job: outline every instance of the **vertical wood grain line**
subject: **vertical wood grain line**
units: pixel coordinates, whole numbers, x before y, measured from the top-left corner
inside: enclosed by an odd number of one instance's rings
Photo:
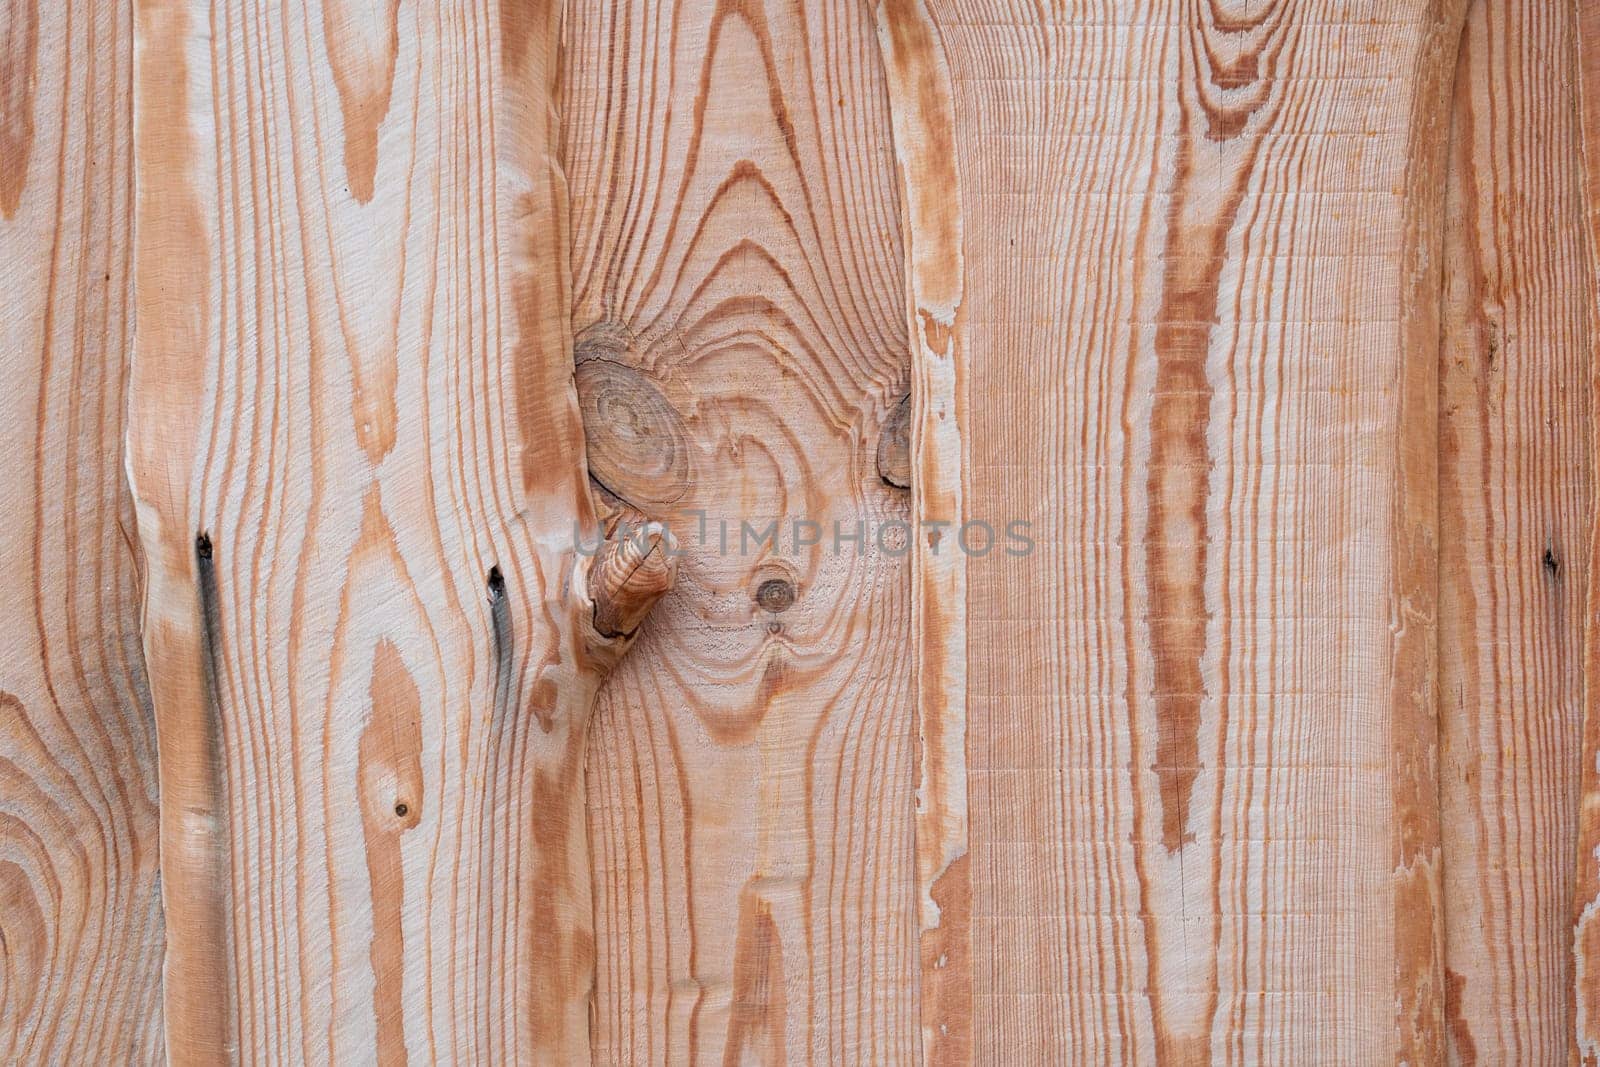
[[[10,220],[16,214],[27,180],[34,137],[35,88],[38,75],[39,13],[38,0],[10,0],[6,14],[0,20],[0,162],[0,216]]]

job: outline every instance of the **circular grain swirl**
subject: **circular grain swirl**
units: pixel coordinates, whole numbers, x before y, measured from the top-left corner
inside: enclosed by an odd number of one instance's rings
[[[591,476],[609,492],[644,511],[680,500],[690,481],[691,473],[683,421],[651,376],[624,364],[629,341],[625,330],[614,324],[598,323],[582,332],[575,343],[575,380],[583,418]]]

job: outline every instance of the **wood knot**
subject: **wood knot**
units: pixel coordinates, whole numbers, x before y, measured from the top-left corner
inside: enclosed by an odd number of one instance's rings
[[[575,342],[575,382],[582,414],[591,476],[608,492],[630,505],[642,508],[671,503],[683,497],[691,478],[686,433],[682,419],[651,376],[636,368],[631,336],[621,324],[601,322],[584,329]]]
[[[881,432],[877,452],[877,470],[882,481],[893,488],[910,489],[912,481],[910,450],[911,397],[907,395],[896,404],[887,417]]]
[[[657,601],[672,588],[676,575],[676,557],[667,528],[659,522],[647,522],[636,527],[616,526],[608,535],[591,562],[588,577],[588,591],[594,606],[594,627],[605,638],[627,637],[634,633]]]
[[[394,812],[397,817],[403,818],[407,816],[409,812],[409,807],[405,802],[395,803]]]
[[[787,580],[780,578],[770,578],[760,583],[754,599],[762,609],[774,613],[782,613],[792,606],[796,598],[794,586]]]

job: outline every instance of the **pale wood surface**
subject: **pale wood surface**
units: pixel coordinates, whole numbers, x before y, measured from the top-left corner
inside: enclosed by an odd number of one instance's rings
[[[131,506],[122,472],[123,411],[132,323],[129,302],[131,192],[131,17],[126,5],[109,0],[62,4],[41,0],[10,0],[0,6],[0,375],[0,593],[7,615],[0,632],[0,1063],[150,1063],[159,1057],[161,925],[157,871],[155,739],[138,639],[137,569]]]
[[[1523,0],[1475,0],[1468,13],[1455,84],[1440,361],[1440,796],[1445,878],[1444,905],[1449,1056],[1454,1063],[1566,1063],[1571,1044],[1570,920],[1583,691],[1582,648],[1588,564],[1585,548],[1591,507],[1589,303],[1594,292],[1584,234],[1573,4]]]
[[[570,349],[564,190],[553,156],[558,7],[508,3],[417,5],[331,0],[305,5],[142,0],[137,5],[137,333],[131,385],[129,463],[148,568],[144,638],[161,741],[163,875],[168,935],[166,1015],[170,1061],[573,1063],[587,1059],[594,950],[585,827],[583,749],[593,694],[617,647],[594,634],[593,617],[636,619],[631,605],[603,613],[590,601],[574,528],[593,526]],[[646,544],[624,567],[595,570],[596,587],[618,592],[656,569]]]
[[[912,69],[890,81],[908,129],[928,143],[901,147],[911,201],[954,195],[965,264],[953,345],[967,517],[1033,520],[1040,544],[1025,560],[997,554],[966,562],[969,840],[972,1043],[980,1062],[1435,1062],[1442,1054],[1433,699],[1438,258],[1448,107],[1462,5],[1397,2],[1274,4],[1114,3],[1043,11],[1023,3],[885,2],[886,40],[919,63],[947,62],[952,125],[936,127],[938,72]],[[929,23],[922,58],[907,20]]]
[[[903,539],[832,553],[832,524],[878,526],[910,515],[903,460],[894,460],[894,416],[909,388],[901,242],[887,99],[870,9],[852,0],[805,3],[612,0],[568,5],[564,93],[564,157],[572,198],[576,355],[594,474],[612,497],[671,522],[684,553],[677,592],[663,603],[602,695],[589,762],[599,972],[593,1034],[599,1062],[905,1062],[914,1058],[917,1030],[909,558]],[[794,551],[793,520],[820,523],[825,544]],[[754,544],[773,518],[781,522],[777,552]],[[741,551],[740,521],[756,531]]]

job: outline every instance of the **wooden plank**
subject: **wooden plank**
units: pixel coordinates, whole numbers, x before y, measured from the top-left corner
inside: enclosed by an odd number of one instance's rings
[[[921,0],[881,0],[874,8],[892,101],[894,140],[903,192],[907,323],[913,346],[909,469],[913,472],[916,525],[942,533],[940,537],[918,537],[913,544],[913,609],[917,742],[916,894],[918,907],[921,1053],[928,1063],[972,1063],[971,875],[967,853],[967,604],[964,471],[972,459],[961,438],[967,421],[959,389],[966,361],[960,328],[964,282],[959,174],[953,144],[954,118],[949,71]]]
[[[593,694],[619,645],[594,632],[599,619],[630,626],[669,573],[655,532],[643,555],[581,557],[577,534],[593,526],[570,354],[564,190],[552,157],[558,6],[458,2],[422,5],[336,0],[300,5],[141,0],[136,4],[137,334],[130,392],[129,465],[148,570],[144,636],[161,744],[162,852],[168,935],[166,1018],[170,1061],[580,1062],[587,1059],[593,957],[582,757]]]
[[[954,335],[914,351],[955,354],[951,392],[920,405],[950,404],[966,459],[960,505],[967,521],[1032,521],[1034,551],[966,559],[966,704],[948,708],[951,730],[966,716],[971,928],[939,936],[972,947],[967,974],[935,977],[946,991],[970,982],[973,1050],[983,1062],[1439,1062],[1442,1052],[1434,713],[1435,470],[1440,232],[1449,93],[1462,4],[1365,0],[1280,4],[1113,3],[1053,9],[978,0],[884,0],[881,9],[911,205],[945,199],[929,260],[956,228],[963,282],[929,291],[961,298],[930,318]],[[920,460],[942,465],[944,440],[923,426]],[[940,125],[939,85],[949,84],[949,121]],[[949,851],[942,836],[917,847]]]
[[[1469,10],[1456,81],[1445,252],[1444,332],[1440,355],[1440,705],[1448,1029],[1453,1063],[1566,1063],[1570,1050],[1571,977],[1567,902],[1572,899],[1583,682],[1581,666],[1588,564],[1583,548],[1591,509],[1589,302],[1594,290],[1584,241],[1573,4],[1479,0]]]
[[[123,408],[132,324],[129,306],[131,190],[131,18],[125,4],[99,0],[68,5],[12,0],[0,6],[0,363],[6,383],[0,401],[0,590],[9,614],[0,632],[0,1063],[151,1063],[159,1057],[161,924],[157,862],[155,738],[138,639],[138,579],[131,506],[122,475]]]
[[[903,438],[908,362],[897,198],[887,100],[870,9],[849,0],[808,3],[612,0],[569,6],[563,94],[566,170],[572,193],[576,351],[594,472],[612,497],[671,522],[684,552],[679,586],[602,696],[589,768],[599,967],[594,1033],[596,1058],[605,1062],[902,1062],[915,1057],[917,1022],[908,546],[899,523],[910,517]],[[845,536],[864,524],[868,544],[833,543],[836,522]],[[777,547],[757,543],[773,519],[779,524]]]
[[[1573,1060],[1589,1067],[1600,1064],[1600,629],[1593,624],[1600,611],[1600,591],[1591,579],[1586,598],[1583,661],[1585,688],[1572,936]],[[1583,165],[1582,209],[1590,274],[1587,291],[1590,369],[1589,387],[1591,464],[1600,456],[1600,424],[1595,360],[1600,359],[1600,2],[1574,0],[1578,116]],[[1600,518],[1591,513],[1586,573],[1592,576],[1600,572]]]

